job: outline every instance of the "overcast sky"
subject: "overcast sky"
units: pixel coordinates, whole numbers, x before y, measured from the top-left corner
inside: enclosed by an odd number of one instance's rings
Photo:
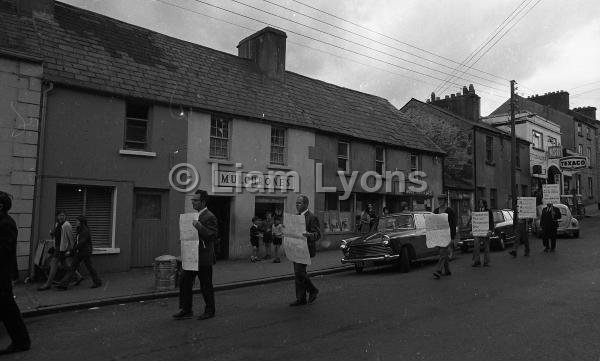
[[[518,81],[518,93],[524,96],[560,90],[570,91],[572,108],[582,106],[600,107],[600,0],[436,0],[265,0],[66,0],[64,2],[181,39],[237,55],[236,46],[241,39],[269,24],[287,32],[286,69],[303,75],[386,98],[399,108],[412,98],[426,100],[435,89],[438,96],[459,92],[463,85],[473,84],[482,101],[482,115],[486,116],[509,97],[509,79]],[[462,61],[494,35],[496,30],[501,30],[472,60],[486,52],[472,68],[442,87],[444,81]]]

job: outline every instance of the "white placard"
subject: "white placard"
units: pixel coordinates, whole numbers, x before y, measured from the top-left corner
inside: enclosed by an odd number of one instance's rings
[[[306,233],[306,221],[304,215],[297,215],[289,213],[285,213],[283,218],[284,222],[283,232],[284,234],[283,244],[286,257],[293,262],[309,265],[311,264],[310,254],[308,248],[307,239],[301,234]]]
[[[543,204],[549,204],[547,203],[557,204],[561,203],[560,200],[560,184],[544,184],[542,185],[543,189]]]
[[[180,214],[179,224],[180,234],[180,241],[189,240],[199,240],[198,233],[197,229],[193,225],[193,221],[198,220],[199,213],[195,212],[189,212],[191,213]]]
[[[427,248],[442,247],[446,247],[450,244],[451,240],[450,228],[448,222],[448,214],[444,213],[440,214],[424,214],[425,226],[426,242]]]
[[[518,219],[537,218],[536,205],[536,197],[518,197],[517,201]]]
[[[181,253],[182,269],[190,271],[198,271],[198,256],[199,240],[181,240]]]
[[[472,212],[472,232],[473,236],[487,236],[489,231],[489,214],[486,210],[485,212]]]
[[[199,238],[197,230],[193,225],[193,221],[198,219],[198,212],[189,212],[191,213],[180,214],[179,224],[181,247],[181,253],[182,269],[190,271],[198,271],[198,258]]]

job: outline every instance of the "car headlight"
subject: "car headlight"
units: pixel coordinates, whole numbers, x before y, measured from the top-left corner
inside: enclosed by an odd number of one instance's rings
[[[390,237],[386,235],[383,236],[383,242],[382,240],[383,245],[387,246],[388,245],[390,244]]]
[[[343,251],[344,250],[347,248],[347,242],[346,240],[342,240],[341,243],[340,247]]]

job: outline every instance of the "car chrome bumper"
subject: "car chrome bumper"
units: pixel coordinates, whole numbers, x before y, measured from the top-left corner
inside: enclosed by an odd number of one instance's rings
[[[363,263],[367,262],[388,261],[392,261],[397,259],[401,256],[397,255],[385,255],[373,257],[357,258],[350,259],[344,258],[341,259],[341,263],[345,264],[346,263]]]

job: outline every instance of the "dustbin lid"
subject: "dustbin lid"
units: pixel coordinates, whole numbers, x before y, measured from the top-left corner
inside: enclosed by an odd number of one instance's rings
[[[176,261],[177,258],[175,256],[169,255],[163,255],[156,258],[155,257],[155,261],[160,262],[172,262]]]

